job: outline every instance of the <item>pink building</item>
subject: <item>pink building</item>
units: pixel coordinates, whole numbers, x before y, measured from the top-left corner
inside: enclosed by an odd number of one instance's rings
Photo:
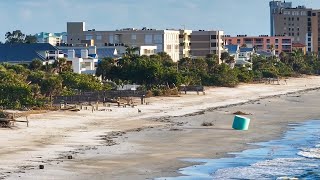
[[[284,36],[273,36],[263,35],[257,36],[237,35],[236,37],[232,37],[228,35],[224,35],[224,42],[226,45],[230,45],[230,44],[242,46],[251,47],[255,47],[257,51],[266,51],[270,52],[273,45],[274,51],[275,49],[275,54],[280,54],[283,50],[283,52],[290,53],[292,50],[292,37]]]

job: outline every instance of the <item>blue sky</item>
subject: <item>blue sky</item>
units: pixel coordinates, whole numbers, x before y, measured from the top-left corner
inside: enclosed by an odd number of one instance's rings
[[[252,35],[269,34],[269,9],[268,4],[269,0],[0,0],[0,19],[1,23],[0,30],[0,41],[4,41],[4,34],[9,31],[19,29],[26,34],[32,34],[43,31],[50,32],[57,32],[66,31],[66,21],[86,21],[87,29],[106,30],[110,30],[128,27],[137,27],[135,28],[147,27],[159,29],[172,28],[183,28],[196,30],[201,29],[211,29],[224,30],[226,34],[236,35],[237,34],[248,34]],[[292,0],[294,6],[303,5],[314,8],[320,8],[320,0]]]

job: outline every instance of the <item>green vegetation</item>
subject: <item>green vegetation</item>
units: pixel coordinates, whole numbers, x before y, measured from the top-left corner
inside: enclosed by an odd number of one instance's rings
[[[147,56],[139,56],[135,54],[138,49],[128,47],[128,51],[122,58],[117,60],[110,58],[102,59],[98,64],[96,75],[102,77],[103,83],[95,77],[91,75],[73,73],[70,66],[64,58],[58,59],[55,63],[43,65],[43,61],[35,59],[30,65],[6,64],[0,64],[0,105],[4,108],[11,108],[18,109],[26,107],[40,107],[51,103],[53,96],[60,95],[73,95],[81,91],[97,91],[114,89],[116,84],[121,85],[129,83],[133,83],[140,84],[142,90],[147,90],[147,96],[154,95],[174,95],[178,94],[177,87],[183,84],[188,85],[220,86],[233,87],[237,86],[240,82],[248,83],[260,78],[272,78],[298,76],[302,74],[318,74],[320,69],[320,62],[317,55],[313,54],[304,55],[299,51],[295,51],[290,54],[281,53],[279,58],[274,57],[252,56],[252,70],[247,67],[239,67],[229,68],[234,60],[229,54],[225,53],[222,58],[225,63],[219,64],[217,55],[208,55],[207,57],[194,59],[184,58],[177,63],[173,62],[169,55],[165,53],[159,53],[155,55]]]
[[[91,91],[107,89],[101,82],[91,75],[79,74],[71,72],[71,68],[65,64],[66,60],[62,58],[52,65],[42,65],[41,60],[35,60],[28,66],[13,64],[0,64],[0,105],[4,108],[20,109],[24,107],[40,107],[50,103],[52,99],[52,96],[59,95],[68,95],[75,94],[76,91]],[[65,63],[58,63],[63,62]]]

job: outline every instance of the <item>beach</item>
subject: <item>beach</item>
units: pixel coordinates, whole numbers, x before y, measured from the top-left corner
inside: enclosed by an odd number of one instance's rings
[[[320,119],[318,108],[320,91],[320,76],[308,76],[303,78],[292,78],[286,81],[280,81],[280,85],[266,84],[243,84],[235,88],[229,88],[219,87],[206,89],[206,95],[191,93],[177,97],[154,97],[145,99],[150,105],[139,105],[138,101],[136,107],[101,107],[104,111],[83,110],[79,112],[60,111],[29,115],[29,127],[22,123],[11,129],[0,129],[0,179],[67,179],[120,179],[152,179],[160,177],[166,177],[179,176],[178,169],[192,165],[191,163],[180,160],[186,158],[218,158],[228,156],[228,152],[236,152],[256,147],[247,143],[265,141],[281,137],[288,128],[288,124],[300,122],[311,119]],[[252,120],[248,131],[236,131],[231,128],[235,111],[241,111],[247,113]],[[202,126],[202,122],[212,122],[213,126]],[[44,165],[44,169],[39,169],[39,165]]]

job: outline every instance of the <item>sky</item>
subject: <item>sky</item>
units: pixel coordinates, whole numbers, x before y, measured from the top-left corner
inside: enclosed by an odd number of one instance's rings
[[[200,30],[198,29],[211,30],[222,30],[231,35],[244,34],[252,35],[269,34],[269,0],[0,0],[0,41],[4,41],[5,33],[9,31],[20,30],[26,34],[34,34],[40,32],[61,32],[66,31],[66,22],[79,21],[86,21],[86,29],[107,30],[112,30],[131,27],[138,28],[146,27],[158,29],[167,29],[167,28]],[[293,6],[304,5],[311,8],[320,9],[320,0],[291,0]]]

